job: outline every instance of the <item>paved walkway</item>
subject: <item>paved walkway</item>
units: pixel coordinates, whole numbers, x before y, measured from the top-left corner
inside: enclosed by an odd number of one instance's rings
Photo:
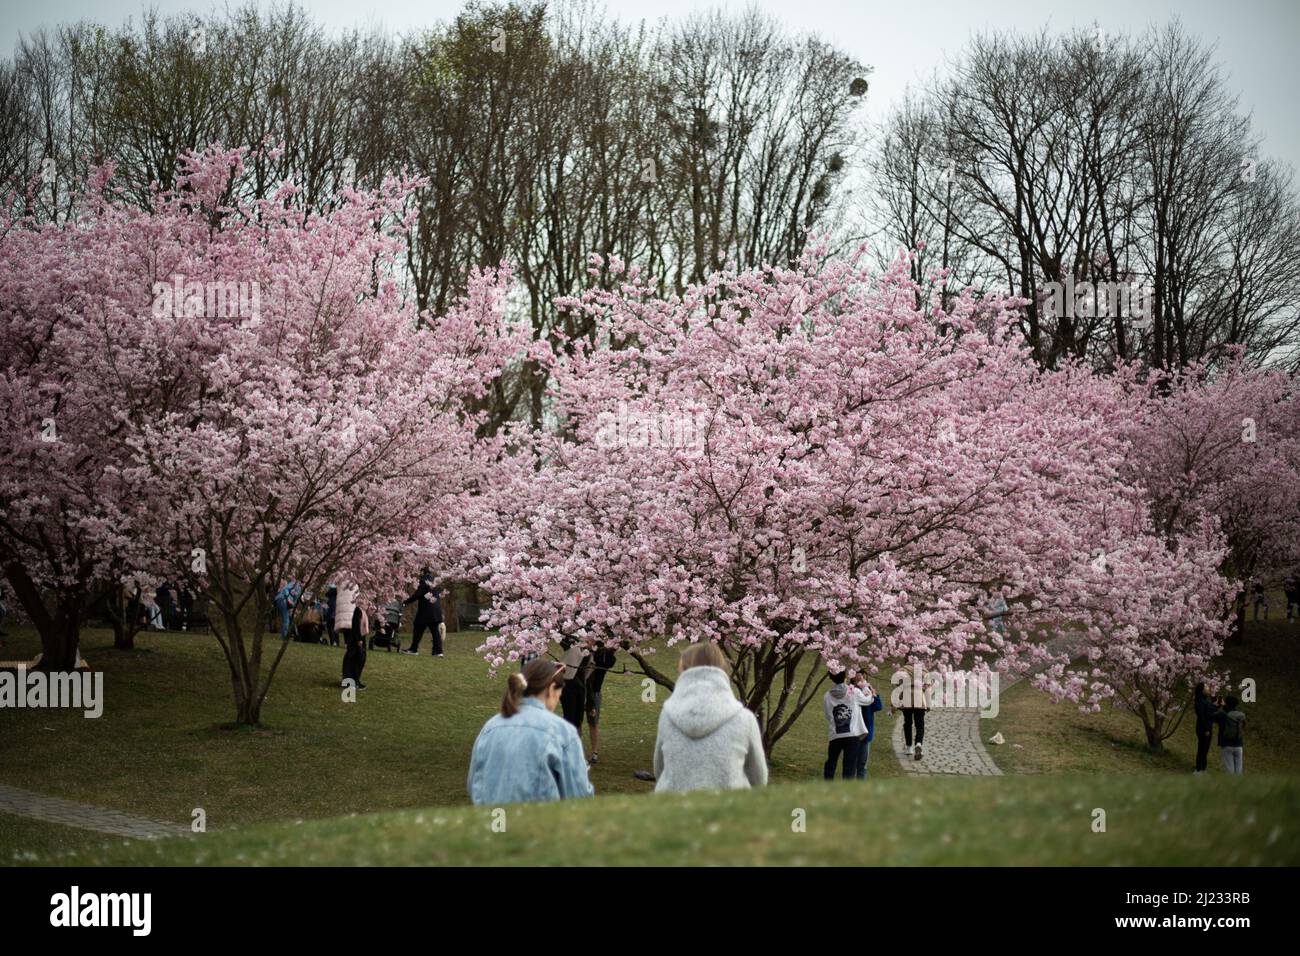
[[[927,711],[925,717],[925,739],[922,747],[923,757],[919,762],[910,752],[905,752],[904,737],[904,720],[900,711],[894,718],[892,742],[895,755],[906,772],[936,775],[1003,775],[985,747],[980,709],[974,708],[939,708]],[[1055,653],[1065,650],[1075,637],[1071,635],[1052,640],[1046,646]],[[1024,678],[1003,676],[999,684],[999,695]]]
[[[893,747],[896,756],[905,771],[921,774],[986,775],[1001,775],[1002,771],[996,766],[980,738],[981,728],[980,710],[973,708],[943,708],[928,710],[925,717],[925,739],[922,747],[923,759],[917,760],[904,750],[903,716],[901,712],[894,717]]]
[[[182,825],[158,822],[108,809],[70,801],[0,784],[0,812],[136,839],[153,839],[190,833],[190,828]]]

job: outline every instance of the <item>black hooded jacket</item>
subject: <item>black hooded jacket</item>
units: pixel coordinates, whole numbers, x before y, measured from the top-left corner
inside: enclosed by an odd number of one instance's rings
[[[415,621],[419,623],[439,624],[443,619],[440,597],[440,589],[436,586],[432,577],[422,577],[416,591],[403,602],[405,604],[418,603]]]

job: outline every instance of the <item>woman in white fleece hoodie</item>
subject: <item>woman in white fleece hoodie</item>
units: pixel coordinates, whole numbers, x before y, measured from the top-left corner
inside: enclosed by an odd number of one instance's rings
[[[688,646],[679,660],[679,676],[673,693],[661,709],[654,755],[656,792],[714,789],[742,789],[766,784],[768,772],[756,715],[744,707],[732,691],[726,658],[714,643],[704,642]]]

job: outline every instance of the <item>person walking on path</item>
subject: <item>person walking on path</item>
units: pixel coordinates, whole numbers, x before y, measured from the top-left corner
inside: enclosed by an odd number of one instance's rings
[[[1240,775],[1244,773],[1244,728],[1247,717],[1238,709],[1238,700],[1232,695],[1224,700],[1221,708],[1216,713],[1214,719],[1219,728],[1219,743],[1223,765],[1227,773]]]
[[[1300,572],[1293,571],[1284,581],[1283,586],[1286,602],[1286,619],[1288,623],[1292,622],[1294,617],[1300,610]]]
[[[868,682],[861,691],[863,698],[868,702],[860,706],[861,715],[867,732],[859,741],[859,746],[856,762],[856,777],[861,780],[867,778],[867,769],[871,742],[874,738],[874,728],[875,714],[883,708],[883,702],[873,687]]]
[[[836,766],[842,757],[842,777],[846,780],[855,778],[860,741],[867,733],[860,709],[866,698],[852,685],[846,683],[846,671],[831,673],[832,686],[824,696],[824,710],[828,726],[828,742],[827,757],[823,769],[824,780],[834,779]]]
[[[1197,751],[1194,774],[1200,774],[1206,772],[1215,721],[1215,715],[1218,709],[1214,700],[1208,695],[1205,684],[1201,682],[1196,685],[1194,696],[1194,709],[1196,721]]]
[[[411,645],[404,653],[417,655],[424,630],[429,629],[431,640],[431,654],[436,657],[444,656],[443,640],[445,632],[441,603],[441,592],[430,569],[426,567],[422,570],[417,590],[403,602],[406,606],[415,602],[417,607],[413,625],[413,637]]]
[[[521,673],[511,673],[500,709],[481,729],[472,749],[467,785],[473,803],[480,806],[588,797],[594,794],[578,734],[571,724],[553,713],[565,684],[563,664],[540,657],[529,662]]]
[[[915,685],[909,684],[903,688],[904,705],[897,709],[901,710],[904,718],[904,729],[905,751],[911,753],[915,760],[922,760],[922,747],[925,730],[925,714],[928,709],[925,691],[918,681]],[[913,734],[915,730],[915,744],[913,744]],[[891,713],[895,712],[893,707]]]
[[[680,792],[710,789],[743,789],[766,785],[768,772],[760,729],[755,715],[741,704],[732,691],[727,659],[714,643],[703,642],[690,645],[679,658],[679,676],[673,691],[660,713],[654,753],[655,792]]]

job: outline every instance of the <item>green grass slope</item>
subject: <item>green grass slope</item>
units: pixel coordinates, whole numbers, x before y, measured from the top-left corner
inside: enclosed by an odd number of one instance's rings
[[[246,827],[155,842],[118,843],[34,862],[92,865],[867,865],[1296,865],[1300,860],[1300,783],[1294,778],[1034,778],[896,779],[854,783],[786,783],[746,792],[600,797],[590,800],[490,808],[439,808]],[[1105,832],[1093,831],[1096,809],[1105,810]]]

